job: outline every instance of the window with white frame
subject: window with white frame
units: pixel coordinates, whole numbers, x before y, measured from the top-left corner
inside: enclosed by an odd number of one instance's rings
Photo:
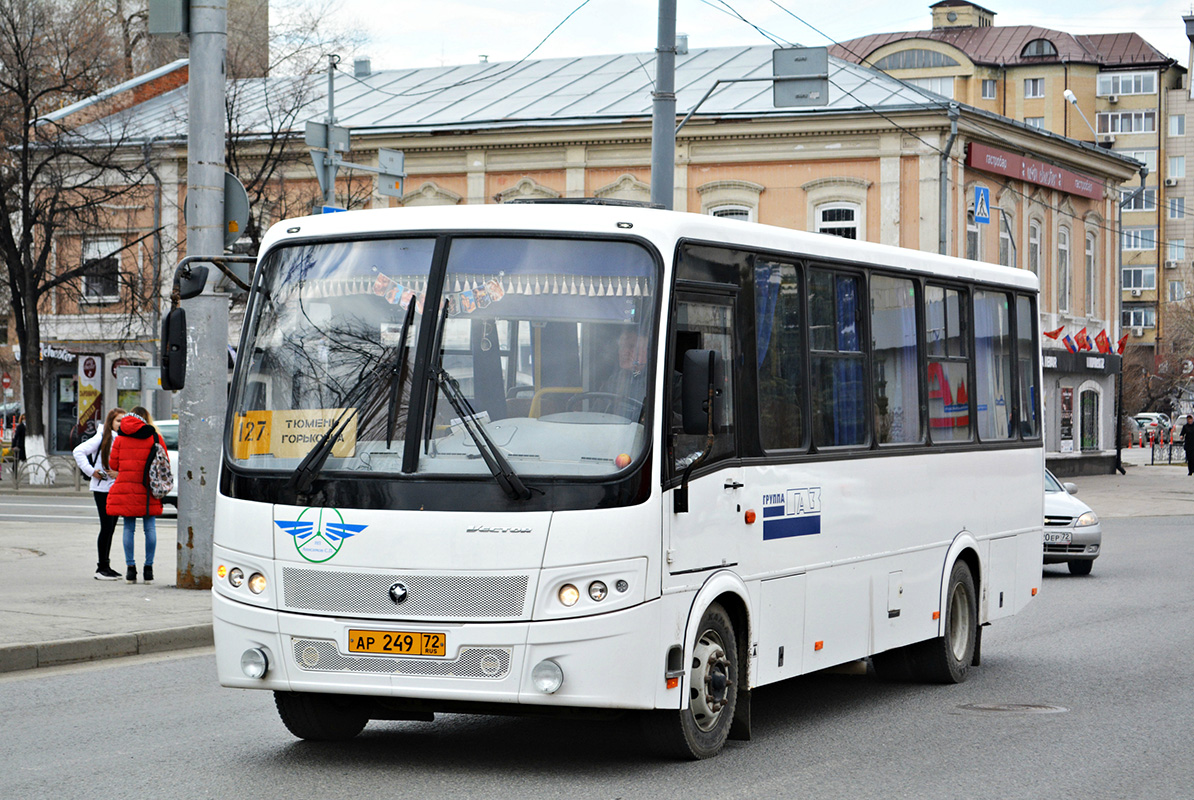
[[[1185,155],[1182,156],[1170,156],[1168,159],[1168,166],[1167,177],[1172,178],[1185,178]]]
[[[992,100],[996,99],[997,93],[997,81],[993,79],[983,79],[982,84],[982,99],[988,100]]]
[[[1121,190],[1121,203],[1123,211],[1154,211],[1156,208],[1156,201],[1157,191],[1155,187],[1148,187],[1133,196],[1137,189],[1125,190]]]
[[[1153,71],[1135,71],[1137,72],[1105,73],[1099,75],[1097,81],[1097,95],[1101,97],[1114,95],[1153,94],[1157,93],[1157,73]]]
[[[1116,112],[1101,112],[1097,114],[1097,132],[1102,133],[1147,133],[1156,131],[1156,109],[1151,109]]]
[[[1040,275],[1041,230],[1040,223],[1033,221],[1029,227],[1028,252],[1028,267],[1031,272]]]
[[[1129,150],[1117,151],[1123,154],[1143,163],[1147,166],[1150,173],[1156,173],[1157,167],[1157,152],[1154,148],[1144,150]]]
[[[1045,119],[1042,115],[1036,117],[1025,117],[1025,124],[1033,128],[1040,130],[1045,130]]]
[[[1124,267],[1122,272],[1123,290],[1152,290],[1156,288],[1156,266],[1141,266],[1139,267]]]
[[[84,242],[82,256],[84,271],[82,277],[82,294],[84,302],[114,302],[119,299],[120,275],[120,254],[121,242],[117,239],[97,239]]]
[[[922,78],[908,78],[904,79],[905,83],[921,88],[942,96],[952,99],[954,95],[954,79],[951,75],[942,77]]]
[[[1169,117],[1169,137],[1179,137],[1185,135],[1185,114],[1171,114]]]
[[[1058,311],[1063,312],[1070,312],[1071,290],[1070,254],[1069,241],[1069,230],[1063,227],[1059,229],[1057,247],[1058,287]]]
[[[1085,313],[1089,316],[1096,315],[1097,297],[1097,236],[1091,232],[1087,232],[1085,239]]]
[[[1179,239],[1170,239],[1167,244],[1168,255],[1167,256],[1168,260],[1179,261],[1185,260],[1185,238]]]
[[[816,211],[816,232],[838,236],[851,239],[859,239],[859,205],[851,203],[830,203],[819,206]]]
[[[1179,302],[1185,299],[1184,283],[1181,281],[1168,281],[1168,300],[1171,302]]]
[[[1125,306],[1122,311],[1121,322],[1122,327],[1129,328],[1155,328],[1155,308],[1152,306]]]
[[[1043,98],[1045,95],[1045,83],[1044,78],[1028,78],[1024,80],[1024,96],[1026,99],[1037,98]]]
[[[726,205],[710,209],[709,214],[715,217],[745,221],[751,221],[752,217],[752,208],[743,206]]]
[[[1011,237],[1006,227],[1001,225],[999,231],[999,263],[1004,266],[1015,267]]]
[[[982,251],[980,227],[976,220],[974,211],[970,209],[967,213],[966,244],[966,258],[973,260],[981,260]]]
[[[1167,203],[1169,211],[1168,215],[1170,219],[1183,219],[1185,215],[1184,203],[1185,197],[1170,197]]]
[[[1122,232],[1122,241],[1121,250],[1156,250],[1156,228],[1149,227],[1147,228],[1125,228]]]

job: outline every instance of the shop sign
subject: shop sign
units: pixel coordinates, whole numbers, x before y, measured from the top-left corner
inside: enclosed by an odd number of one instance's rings
[[[967,153],[966,166],[983,171],[1021,180],[1025,182],[1096,200],[1103,200],[1103,184],[1100,180],[1037,160],[977,143],[969,143]]]

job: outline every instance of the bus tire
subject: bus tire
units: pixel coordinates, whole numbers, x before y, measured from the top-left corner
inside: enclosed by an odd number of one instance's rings
[[[914,661],[918,678],[924,681],[938,683],[960,683],[966,680],[975,652],[978,631],[977,598],[974,581],[970,568],[964,561],[957,560],[952,568],[948,585],[944,610],[944,635],[916,645]]]
[[[276,708],[283,723],[294,736],[308,741],[343,741],[353,738],[363,730],[368,721],[368,715],[354,698],[338,695],[275,691],[274,696]]]
[[[710,758],[720,752],[728,736],[737,705],[739,671],[737,642],[732,621],[720,603],[712,603],[702,615],[694,644],[688,679],[689,703],[687,708],[652,712],[648,718],[648,730],[669,755],[682,759],[695,760]]]

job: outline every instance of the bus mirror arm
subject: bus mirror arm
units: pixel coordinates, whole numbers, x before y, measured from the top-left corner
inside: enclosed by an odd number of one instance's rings
[[[691,350],[685,353],[682,381],[682,420],[684,433],[693,434],[706,433],[706,441],[700,454],[687,465],[683,473],[680,485],[673,491],[674,513],[687,513],[689,509],[688,500],[688,486],[691,473],[695,468],[705,462],[712,452],[715,439],[715,416],[717,391],[717,377],[720,365],[716,351]],[[697,424],[701,420],[703,411],[703,431]]]

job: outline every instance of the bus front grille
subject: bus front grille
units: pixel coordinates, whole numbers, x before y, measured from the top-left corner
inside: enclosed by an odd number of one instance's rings
[[[447,621],[516,619],[529,614],[527,597],[528,575],[459,575],[343,572],[284,567],[282,571],[282,594],[286,610],[353,616],[383,616],[389,618]],[[390,589],[400,583],[405,590],[404,600],[397,604],[392,598]]]
[[[295,663],[303,671],[366,673],[437,677],[500,679],[508,675],[512,651],[507,648],[462,648],[456,659],[348,655],[340,652],[334,642],[325,640],[292,638]]]

